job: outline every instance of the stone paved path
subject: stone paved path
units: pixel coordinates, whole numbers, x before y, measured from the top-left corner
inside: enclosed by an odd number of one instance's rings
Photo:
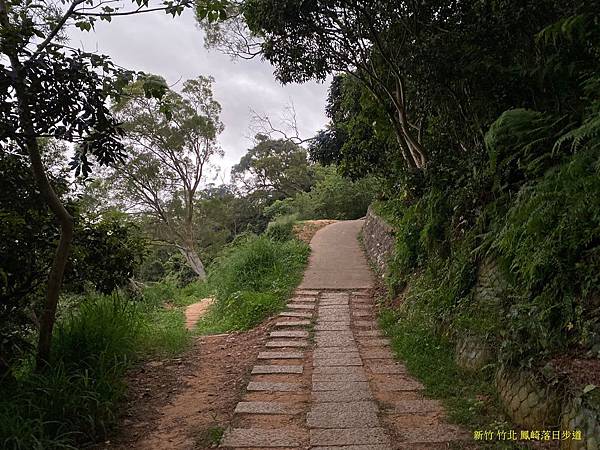
[[[362,221],[347,221],[327,226],[318,232],[311,243],[313,251],[304,280],[277,323],[255,367],[243,398],[236,408],[233,423],[224,436],[221,446],[226,448],[255,449],[259,448],[345,450],[436,449],[448,448],[448,442],[467,439],[467,433],[444,422],[442,406],[437,402],[423,397],[421,384],[406,374],[404,366],[394,361],[388,341],[378,328],[372,292],[372,277],[356,238]]]

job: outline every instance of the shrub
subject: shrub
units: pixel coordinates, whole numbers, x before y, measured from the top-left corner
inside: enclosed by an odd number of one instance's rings
[[[269,223],[266,230],[266,236],[273,240],[278,241],[286,241],[294,238],[293,227],[295,223],[296,219],[296,215],[289,215],[287,216],[278,217],[275,221]]]

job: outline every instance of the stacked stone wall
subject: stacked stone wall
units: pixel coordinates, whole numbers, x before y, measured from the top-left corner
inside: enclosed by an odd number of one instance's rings
[[[395,247],[395,235],[393,227],[386,222],[380,217],[369,207],[368,209],[362,234],[364,248],[371,263],[377,270],[381,274],[387,274],[389,260],[393,255]]]
[[[496,372],[495,385],[499,398],[506,413],[514,423],[524,429],[535,430],[558,429],[568,431],[581,430],[582,440],[567,439],[559,441],[562,450],[600,450],[600,394],[594,395],[578,393],[565,394],[565,387],[544,382],[542,376],[536,377],[534,373],[501,368],[494,350],[494,343],[489,343],[483,336],[466,335],[457,339],[455,355],[457,365],[465,370],[477,371],[489,364],[495,364],[499,367]],[[395,237],[393,228],[369,208],[363,230],[363,243],[369,258],[380,274],[387,274],[389,260],[393,257],[395,246]],[[502,304],[509,283],[495,260],[488,258],[480,264],[473,293],[476,304]]]

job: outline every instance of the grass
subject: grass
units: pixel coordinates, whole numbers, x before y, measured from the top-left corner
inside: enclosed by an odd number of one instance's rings
[[[488,367],[479,372],[467,372],[458,367],[454,359],[454,345],[428,327],[419,315],[405,314],[400,310],[387,309],[381,310],[380,323],[386,334],[390,337],[393,351],[399,359],[403,361],[410,373],[422,382],[427,396],[441,400],[445,407],[449,421],[463,425],[468,431],[481,430],[508,430],[512,426],[504,420],[493,386],[493,367]],[[483,442],[478,444],[483,448],[523,448],[499,441],[487,443]]]
[[[288,297],[299,282],[308,259],[309,246],[292,238],[282,241],[263,236],[247,236],[230,247],[212,268],[208,281],[215,293],[215,302],[207,314],[199,323],[198,328],[201,333],[215,333],[250,329],[269,316],[282,309]]]
[[[65,312],[55,328],[51,364],[45,372],[39,374],[33,373],[31,361],[24,361],[15,380],[2,380],[0,387],[0,448],[9,450],[79,448],[83,445],[104,439],[117,422],[120,402],[125,392],[123,380],[126,370],[138,360],[154,356],[168,356],[180,353],[188,347],[191,337],[184,326],[183,307],[167,309],[160,304],[160,298],[179,305],[189,304],[202,287],[197,285],[180,289],[166,283],[152,286],[142,300],[133,300],[125,296],[111,295],[87,294]]]
[[[123,381],[126,370],[141,359],[176,355],[185,350],[191,342],[191,335],[184,327],[184,311],[186,306],[206,297],[215,296],[216,302],[200,325],[201,332],[216,332],[248,329],[282,308],[286,300],[300,280],[308,257],[309,249],[307,245],[293,239],[284,239],[280,232],[277,238],[249,235],[229,246],[211,270],[208,281],[192,283],[184,287],[169,279],[145,287],[138,299],[122,295],[106,296],[92,293],[66,299],[55,329],[51,364],[43,374],[35,374],[31,360],[25,361],[14,372],[14,379],[0,381],[0,448],[9,450],[74,449],[105,439],[118,420],[120,403],[126,390]],[[216,427],[206,435],[211,444],[219,441],[222,431]]]

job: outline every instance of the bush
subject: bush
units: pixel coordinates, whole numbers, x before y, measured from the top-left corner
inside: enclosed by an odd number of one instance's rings
[[[208,315],[199,323],[200,329],[204,332],[213,332],[249,329],[269,315],[283,307],[285,301],[300,280],[308,257],[309,246],[296,240],[277,241],[265,236],[246,235],[229,246],[211,269],[209,276],[209,283],[215,292],[216,300]]]
[[[368,206],[372,201],[379,186],[377,180],[373,178],[365,178],[355,181],[351,180],[340,175],[334,167],[326,167],[316,166],[317,181],[309,192],[302,192],[291,198],[277,201],[265,209],[265,214],[271,217],[279,217],[294,214],[300,219],[304,220],[313,219],[336,219],[341,220],[356,219],[365,215]]]
[[[285,216],[279,217],[274,221],[269,223],[265,232],[266,236],[273,240],[278,241],[286,241],[294,238],[293,227],[296,221],[296,216],[294,215]]]

